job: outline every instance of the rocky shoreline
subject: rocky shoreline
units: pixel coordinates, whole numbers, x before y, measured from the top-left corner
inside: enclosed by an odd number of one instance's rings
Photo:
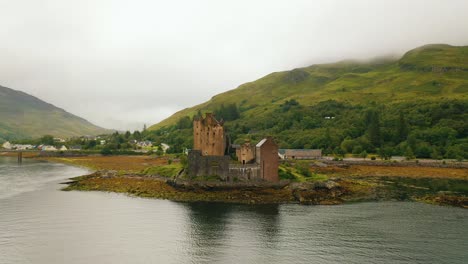
[[[278,183],[257,182],[251,183],[241,182],[235,183],[204,181],[176,180],[164,177],[152,176],[144,176],[136,174],[127,174],[119,175],[111,171],[101,170],[88,175],[72,178],[62,190],[69,191],[73,190],[88,191],[101,191],[123,193],[139,197],[163,199],[186,202],[213,202],[251,204],[273,204],[294,203],[308,205],[332,205],[355,202],[370,201],[385,201],[394,200],[423,202],[433,204],[454,206],[468,208],[468,198],[466,193],[454,192],[442,192],[427,186],[434,185],[434,178],[428,183],[426,178],[419,182],[410,182],[402,181],[401,177],[349,178],[335,178],[324,181],[304,182],[296,182],[282,181]]]

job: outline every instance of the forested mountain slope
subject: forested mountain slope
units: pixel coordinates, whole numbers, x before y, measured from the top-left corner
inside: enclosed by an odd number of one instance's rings
[[[466,110],[468,106],[468,46],[457,47],[441,44],[423,46],[409,51],[398,60],[384,59],[366,62],[352,61],[315,65],[288,71],[272,73],[258,80],[244,84],[235,89],[215,96],[207,102],[181,111],[151,128],[150,138],[171,143],[177,147],[191,147],[191,118],[195,115],[209,111],[216,113],[219,118],[224,118],[233,141],[240,142],[246,138],[257,139],[266,135],[276,136],[282,148],[322,148],[326,152],[352,152],[356,154],[367,152],[379,152],[383,155],[415,155],[419,157],[468,157],[468,116]]]

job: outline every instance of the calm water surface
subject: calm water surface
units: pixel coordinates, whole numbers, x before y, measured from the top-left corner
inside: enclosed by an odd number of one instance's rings
[[[468,210],[464,209],[403,202],[365,203],[337,206],[301,206],[297,205],[259,206],[178,203],[169,201],[135,198],[110,193],[92,192],[61,192],[59,183],[70,177],[85,174],[86,170],[69,166],[27,160],[19,167],[14,159],[0,158],[0,263],[331,263],[468,263]]]

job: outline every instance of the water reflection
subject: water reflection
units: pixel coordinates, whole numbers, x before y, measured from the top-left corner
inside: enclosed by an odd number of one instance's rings
[[[240,252],[232,252],[233,249],[247,245],[255,245],[256,249],[260,246],[267,249],[276,248],[280,228],[279,205],[273,205],[252,206],[244,205],[238,205],[215,203],[183,203],[187,210],[188,223],[188,227],[186,232],[190,242],[190,253],[193,259],[199,261],[221,261],[231,254],[237,254]],[[248,256],[249,252],[244,250],[243,254]],[[255,256],[259,253],[250,252]]]
[[[232,211],[232,207],[217,203],[213,204],[203,203],[183,203],[184,207],[186,207],[188,216],[188,229],[186,232],[190,242],[189,248],[190,250],[189,254],[191,255],[194,260],[206,260],[215,257],[223,251],[219,249],[222,245],[222,242],[225,238],[228,224],[229,216]]]
[[[259,239],[265,243],[264,245],[269,248],[275,248],[277,244],[279,231],[280,231],[280,214],[279,205],[260,205],[256,206],[244,206],[243,209],[244,209],[242,213],[248,213],[251,215],[252,223],[259,232],[256,233]]]

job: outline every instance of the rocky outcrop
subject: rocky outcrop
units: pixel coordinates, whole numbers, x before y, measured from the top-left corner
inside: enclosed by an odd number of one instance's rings
[[[341,185],[334,181],[326,181],[324,182],[315,182],[294,184],[291,186],[293,195],[298,202],[302,204],[340,204],[344,201],[340,197],[345,193],[344,188],[340,186]]]

